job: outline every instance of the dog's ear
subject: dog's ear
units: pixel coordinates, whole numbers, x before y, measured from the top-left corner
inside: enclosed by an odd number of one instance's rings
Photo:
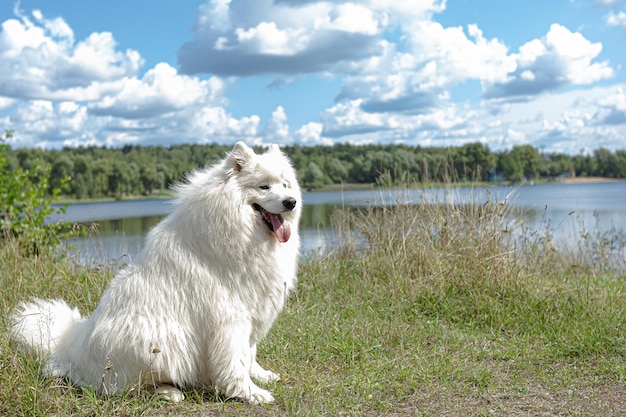
[[[230,154],[230,159],[233,164],[234,169],[237,171],[241,171],[242,168],[255,155],[254,151],[243,142],[239,141],[235,145],[233,149]]]
[[[271,152],[272,153],[276,152],[280,152],[280,149],[278,145],[276,144],[271,144],[269,147],[267,152]]]

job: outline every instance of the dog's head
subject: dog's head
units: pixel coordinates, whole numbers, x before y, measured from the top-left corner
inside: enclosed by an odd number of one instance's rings
[[[272,145],[265,153],[258,155],[250,148],[242,142],[238,142],[234,147],[229,156],[229,161],[231,165],[231,174],[236,177],[245,194],[245,198],[251,209],[257,223],[257,227],[261,227],[271,233],[282,243],[287,242],[291,236],[292,228],[297,229],[302,207],[301,194],[294,169],[289,160],[280,150],[277,145]]]

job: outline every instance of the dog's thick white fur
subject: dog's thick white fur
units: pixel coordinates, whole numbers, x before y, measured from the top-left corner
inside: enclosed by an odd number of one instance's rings
[[[45,361],[44,372],[46,376],[66,376],[75,384],[92,387],[104,394],[111,394],[139,383],[148,384],[169,394],[175,402],[185,397],[176,387],[211,386],[228,398],[238,398],[251,403],[268,403],[274,400],[272,394],[256,385],[252,379],[262,383],[277,380],[278,375],[261,367],[256,360],[257,345],[268,332],[296,281],[299,246],[298,224],[301,212],[301,194],[294,170],[286,156],[274,144],[260,156],[240,141],[223,161],[212,167],[191,173],[185,182],[178,185],[174,211],[160,222],[149,234],[135,262],[121,269],[104,293],[92,316],[84,320],[77,310],[58,300],[48,301],[37,299],[20,305],[13,317],[12,334],[22,347],[40,354]]]

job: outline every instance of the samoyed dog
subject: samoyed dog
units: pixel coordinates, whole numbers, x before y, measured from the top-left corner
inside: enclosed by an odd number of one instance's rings
[[[139,384],[150,387],[174,401],[184,400],[181,387],[211,387],[226,398],[236,398],[251,403],[271,403],[274,399],[270,392],[257,386],[253,380],[262,383],[279,380],[278,374],[261,367],[256,360],[257,345],[268,332],[296,282],[299,245],[298,225],[301,213],[301,194],[294,170],[288,158],[273,144],[266,153],[258,154],[240,141],[223,160],[212,167],[191,172],[185,181],[174,188],[177,193],[174,211],[153,228],[135,262],[121,269],[109,285],[92,315],[88,319],[62,301],[36,299],[20,305],[12,318],[12,335],[22,348],[42,357],[45,377],[66,377],[75,384],[92,387],[101,394],[111,394]]]

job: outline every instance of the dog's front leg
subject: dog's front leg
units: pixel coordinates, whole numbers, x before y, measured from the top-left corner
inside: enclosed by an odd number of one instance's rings
[[[264,383],[274,382],[280,380],[280,376],[272,371],[262,368],[258,363],[256,359],[257,345],[253,344],[251,347],[251,359],[250,376],[254,379],[259,382]]]
[[[253,404],[270,403],[275,399],[270,392],[257,386],[251,379],[252,354],[250,344],[250,331],[244,326],[226,326],[215,338],[209,347],[209,356],[214,375],[213,380],[218,392],[230,398],[238,398]]]

